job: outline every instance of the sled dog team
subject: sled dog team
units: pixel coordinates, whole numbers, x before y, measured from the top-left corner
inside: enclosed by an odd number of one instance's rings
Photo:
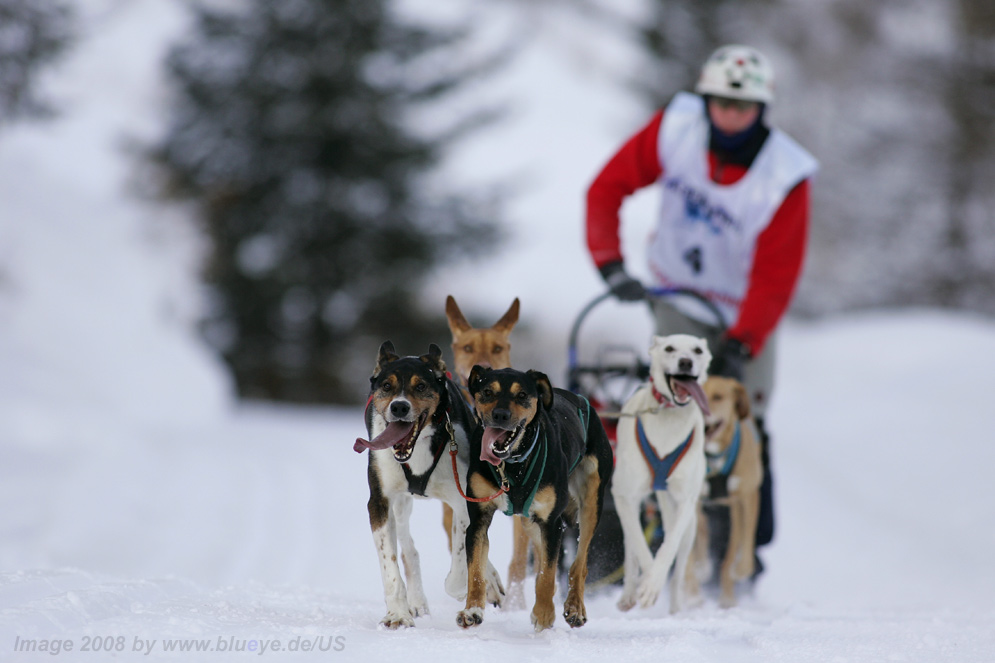
[[[686,335],[656,336],[650,348],[650,379],[624,404],[614,450],[596,412],[583,396],[553,387],[547,376],[535,370],[521,371],[511,368],[509,335],[519,316],[518,299],[492,328],[472,328],[450,295],[445,309],[453,339],[454,373],[449,373],[435,344],[422,356],[400,356],[389,341],[383,343],[376,359],[364,418],[369,439],[356,439],[356,452],[368,450],[369,518],[380,567],[387,611],[380,624],[390,629],[415,625],[413,619],[428,613],[418,556],[409,527],[413,496],[440,499],[452,558],[445,592],[466,603],[455,619],[463,629],[482,624],[486,605],[524,607],[523,585],[531,545],[536,576],[531,622],[537,632],[552,627],[557,616],[553,601],[565,518],[578,525],[579,538],[562,613],[571,628],[585,625],[587,618],[584,600],[588,549],[601,515],[605,492],[610,487],[624,535],[625,563],[620,610],[654,605],[669,576],[671,613],[698,597],[699,570],[708,568],[708,530],[698,511],[707,487],[722,484],[709,498],[729,506],[731,531],[720,569],[721,605],[735,604],[734,583],[753,574],[757,495],[761,477],[759,448],[749,424],[749,404],[741,384],[725,378],[706,378],[711,355],[705,340]],[[488,529],[497,510],[515,519],[508,591],[488,559]],[[655,494],[663,521],[664,541],[654,555],[647,543],[640,518],[641,502]]]

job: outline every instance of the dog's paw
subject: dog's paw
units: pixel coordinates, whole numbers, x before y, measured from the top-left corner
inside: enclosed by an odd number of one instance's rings
[[[380,625],[385,628],[391,630],[395,630],[399,628],[407,628],[415,626],[414,620],[412,616],[409,612],[391,611],[381,620]]]
[[[531,616],[531,621],[534,628],[537,633],[552,627],[555,621],[555,609],[551,601],[548,606],[541,607],[538,603],[534,606]]]
[[[655,582],[654,576],[650,575],[641,582],[637,592],[637,598],[639,605],[643,608],[648,608],[653,606],[657,601],[661,591],[662,583]]]
[[[501,607],[506,599],[506,595],[505,590],[499,576],[494,572],[488,579],[486,587],[486,602],[496,607]]]
[[[732,575],[734,580],[744,580],[753,577],[755,570],[755,558],[753,554],[740,555],[733,566]]]
[[[636,607],[636,597],[631,594],[622,593],[622,596],[614,606],[623,612],[628,612]]]
[[[719,606],[725,609],[731,608],[736,606],[737,602],[735,594],[731,592],[729,593],[724,592],[720,595],[719,602]]]
[[[524,610],[526,606],[524,590],[524,585],[520,581],[509,585],[504,601],[502,606],[504,610]]]
[[[429,615],[429,608],[426,600],[422,598],[422,600],[410,603],[409,608],[412,617],[417,618]]]
[[[482,623],[484,610],[478,606],[460,611],[457,615],[456,621],[459,626],[464,629],[476,626]]]
[[[586,608],[582,600],[579,600],[569,595],[564,605],[564,618],[569,625],[573,628],[577,628],[586,624],[587,619]]]

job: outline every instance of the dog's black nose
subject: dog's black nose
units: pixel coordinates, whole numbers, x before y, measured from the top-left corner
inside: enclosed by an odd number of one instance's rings
[[[390,405],[390,411],[393,416],[400,418],[406,417],[410,413],[411,405],[406,401],[393,401]]]
[[[504,424],[508,423],[511,419],[511,410],[501,408],[497,408],[492,411],[492,419],[495,424]]]
[[[678,363],[678,370],[682,373],[690,373],[693,369],[693,360],[686,358],[681,358]]]

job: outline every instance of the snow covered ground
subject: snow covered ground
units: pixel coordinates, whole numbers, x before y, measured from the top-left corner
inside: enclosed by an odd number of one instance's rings
[[[402,633],[381,631],[382,590],[366,515],[365,459],[350,448],[363,429],[359,409],[237,405],[223,370],[190,331],[201,299],[192,276],[199,244],[182,224],[125,196],[130,167],[119,151],[121,138],[153,132],[160,102],[154,45],[183,29],[181,14],[169,0],[91,0],[87,37],[52,85],[67,103],[62,121],[0,132],[0,661],[49,661],[55,649],[68,660],[217,660],[258,656],[277,661],[510,658],[559,662],[602,659],[746,662],[853,661],[995,661],[995,508],[992,388],[995,371],[995,321],[926,311],[865,314],[816,324],[791,323],[784,329],[778,393],[769,416],[774,434],[779,532],[764,556],[769,571],[739,607],[723,611],[714,603],[671,617],[664,606],[620,614],[612,592],[589,597],[587,626],[571,631],[561,620],[553,630],[535,636],[526,611],[489,611],[482,627],[465,633],[454,624],[459,604],[444,593],[445,544],[436,503],[418,502],[413,522],[432,613]],[[562,104],[551,94],[517,119],[527,139],[500,138],[507,144],[533,145],[539,134],[558,141],[580,136],[563,118],[589,128],[567,167],[515,203],[525,236],[529,219],[553,219],[530,242],[558,246],[571,292],[508,280],[494,301],[476,300],[481,310],[503,311],[513,295],[523,296],[523,317],[556,353],[565,353],[566,325],[598,285],[582,254],[579,235],[563,240],[578,221],[580,198],[567,200],[625,130],[603,125],[607,105],[581,103],[583,86],[534,50],[525,65],[552,67],[542,78],[560,74]],[[503,570],[510,555],[509,524],[503,518],[492,527],[492,560]],[[542,152],[534,172],[551,174],[556,151]],[[475,295],[472,279],[461,278],[460,302]],[[536,133],[536,126],[556,126],[552,134]]]
[[[414,525],[432,613],[407,632],[386,632],[376,626],[385,609],[366,513],[365,457],[352,452],[352,440],[363,432],[361,411],[245,406],[206,424],[166,426],[122,418],[115,411],[95,412],[76,435],[71,427],[17,426],[1,421],[0,504],[0,660],[45,660],[46,654],[13,653],[16,639],[73,641],[77,659],[88,638],[114,636],[117,660],[138,660],[137,643],[152,641],[152,659],[214,660],[219,654],[164,652],[168,640],[249,647],[277,639],[286,647],[300,637],[332,652],[265,652],[272,660],[437,660],[438,656],[566,661],[599,659],[710,661],[991,661],[995,645],[995,577],[991,562],[995,546],[995,491],[991,483],[991,375],[995,374],[995,323],[959,316],[918,312],[861,316],[820,325],[789,324],[783,339],[780,390],[770,416],[776,437],[778,537],[764,554],[769,570],[741,606],[723,611],[715,603],[671,617],[661,605],[624,614],[614,609],[615,591],[590,598],[588,625],[572,631],[561,619],[550,632],[533,635],[527,611],[488,611],[484,625],[465,633],[454,624],[459,604],[442,591],[447,562],[437,503],[416,503]],[[495,523],[492,557],[505,569],[510,550],[507,521]]]

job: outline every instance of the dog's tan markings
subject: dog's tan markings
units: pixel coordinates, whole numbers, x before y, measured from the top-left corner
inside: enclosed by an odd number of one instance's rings
[[[534,540],[536,544],[534,548],[537,554],[536,569],[535,602],[532,613],[532,622],[537,632],[553,626],[555,619],[555,607],[553,601],[557,568],[556,550],[551,555],[548,545],[540,533]]]
[[[475,408],[478,415],[485,421],[489,419],[489,413],[496,407],[497,403],[498,394],[500,394],[500,384],[496,381],[494,381],[483,387],[476,392],[475,399]]]
[[[471,490],[471,496],[479,498],[487,497],[496,493],[499,487],[477,472],[474,472],[470,477],[469,483]]]
[[[396,375],[390,375],[384,379],[375,392],[372,403],[375,410],[381,414],[385,413],[398,388],[398,383]]]
[[[378,531],[387,521],[389,513],[389,503],[382,491],[380,479],[378,474],[372,462],[368,465],[368,481],[370,489],[370,497],[368,503],[368,511],[372,531]]]
[[[468,591],[466,603],[466,608],[484,608],[486,601],[486,595],[485,568],[489,550],[489,543],[486,531],[481,529],[476,536],[472,554],[468,560]]]
[[[514,382],[509,389],[509,395],[511,399],[510,408],[516,421],[531,421],[537,413],[538,403],[519,382]]]
[[[531,517],[535,518],[542,521],[547,521],[556,503],[556,488],[552,485],[548,485],[538,490],[533,500],[531,507]]]
[[[434,410],[440,400],[440,394],[434,390],[420,378],[416,376],[409,381],[405,394],[412,403],[414,411],[418,414],[427,411]]]
[[[482,623],[484,607],[487,597],[486,571],[489,549],[488,531],[494,512],[494,508],[488,505],[481,509],[477,524],[477,528],[468,544],[468,581],[466,602],[464,610],[457,615],[457,624],[463,628],[468,628]]]
[[[587,621],[584,593],[588,571],[587,564],[589,547],[598,521],[598,493],[600,485],[600,478],[597,458],[585,457],[578,470],[586,473],[585,491],[582,498],[579,519],[579,539],[577,556],[569,571],[569,590],[564,605],[564,617],[571,627],[582,627]]]

